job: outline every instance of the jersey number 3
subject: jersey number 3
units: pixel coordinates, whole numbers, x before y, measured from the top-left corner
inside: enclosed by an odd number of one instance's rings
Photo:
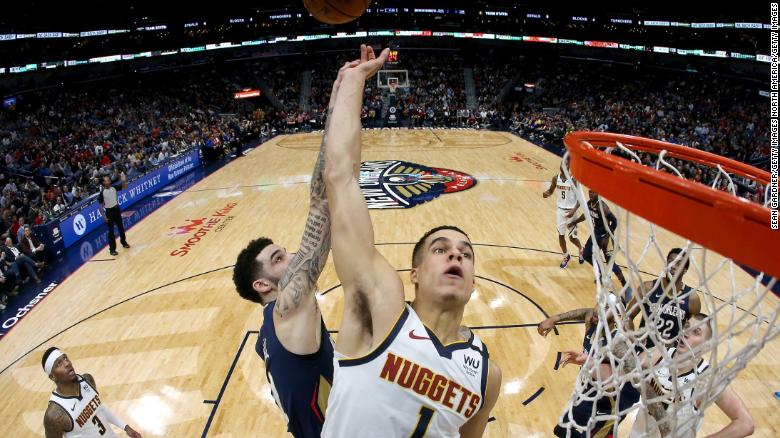
[[[105,427],[96,415],[92,418],[92,422],[98,429],[98,431],[100,435],[104,435],[106,431]]]
[[[423,405],[420,410],[419,415],[419,420],[413,432],[410,436],[410,438],[423,438],[425,435],[434,414],[434,410],[428,407]]]

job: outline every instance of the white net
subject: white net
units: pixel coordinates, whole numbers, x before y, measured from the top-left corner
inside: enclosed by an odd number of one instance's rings
[[[596,306],[599,318],[590,335],[591,348],[578,358],[583,362],[573,393],[555,430],[557,436],[582,437],[620,435],[635,437],[682,436],[693,437],[701,427],[704,413],[767,342],[779,334],[780,301],[772,291],[777,280],[756,272],[749,273],[735,261],[695,244],[603,199],[595,202],[587,187],[580,186],[576,191],[583,214],[593,250],[590,256],[596,281]],[[608,153],[678,176],[696,180],[720,190],[755,201],[766,202],[766,187],[727,173],[720,166],[714,167],[667,157],[665,151],[658,154],[634,151],[618,143]],[[568,153],[562,169],[568,174]],[[625,277],[626,282],[618,281],[618,271]],[[610,220],[609,207],[617,224]],[[721,230],[738,234],[740,230]],[[767,247],[766,256],[771,257],[771,250]]]

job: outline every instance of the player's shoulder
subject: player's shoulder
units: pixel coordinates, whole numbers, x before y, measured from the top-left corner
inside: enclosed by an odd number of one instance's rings
[[[94,388],[96,389],[96,384],[94,378],[91,374],[86,373],[81,375],[81,378],[88,383]]]
[[[50,400],[44,415],[44,426],[51,429],[66,431],[71,429],[71,418],[62,406]]]

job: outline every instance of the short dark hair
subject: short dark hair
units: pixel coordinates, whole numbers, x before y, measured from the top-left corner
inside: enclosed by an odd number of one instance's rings
[[[58,350],[58,348],[56,347],[49,347],[44,353],[42,357],[41,364],[45,371],[45,367],[46,361],[53,351]]]
[[[667,260],[671,257],[677,258],[677,255],[680,254],[681,259],[684,259],[687,255],[683,249],[678,247],[675,247],[670,250],[667,255]],[[687,270],[689,266],[690,262],[690,258],[689,258],[685,260],[685,262],[684,269]]]
[[[455,226],[447,225],[443,225],[431,229],[425,233],[415,245],[413,250],[412,259],[412,267],[415,268],[421,263],[422,253],[422,248],[424,243],[429,236],[439,231],[444,230],[451,230],[459,232],[463,234],[470,239],[468,235],[464,231],[459,228]]]
[[[239,254],[233,272],[233,281],[237,291],[242,298],[258,303],[264,304],[262,298],[254,289],[252,285],[256,279],[263,275],[263,268],[262,263],[256,260],[257,256],[264,248],[273,243],[272,240],[266,237],[261,237],[251,241]]]

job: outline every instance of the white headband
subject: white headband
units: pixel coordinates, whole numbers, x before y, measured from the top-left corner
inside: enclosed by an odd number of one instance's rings
[[[44,370],[47,376],[51,374],[55,363],[60,357],[64,355],[59,349],[54,349],[50,354],[45,362],[44,366]]]

